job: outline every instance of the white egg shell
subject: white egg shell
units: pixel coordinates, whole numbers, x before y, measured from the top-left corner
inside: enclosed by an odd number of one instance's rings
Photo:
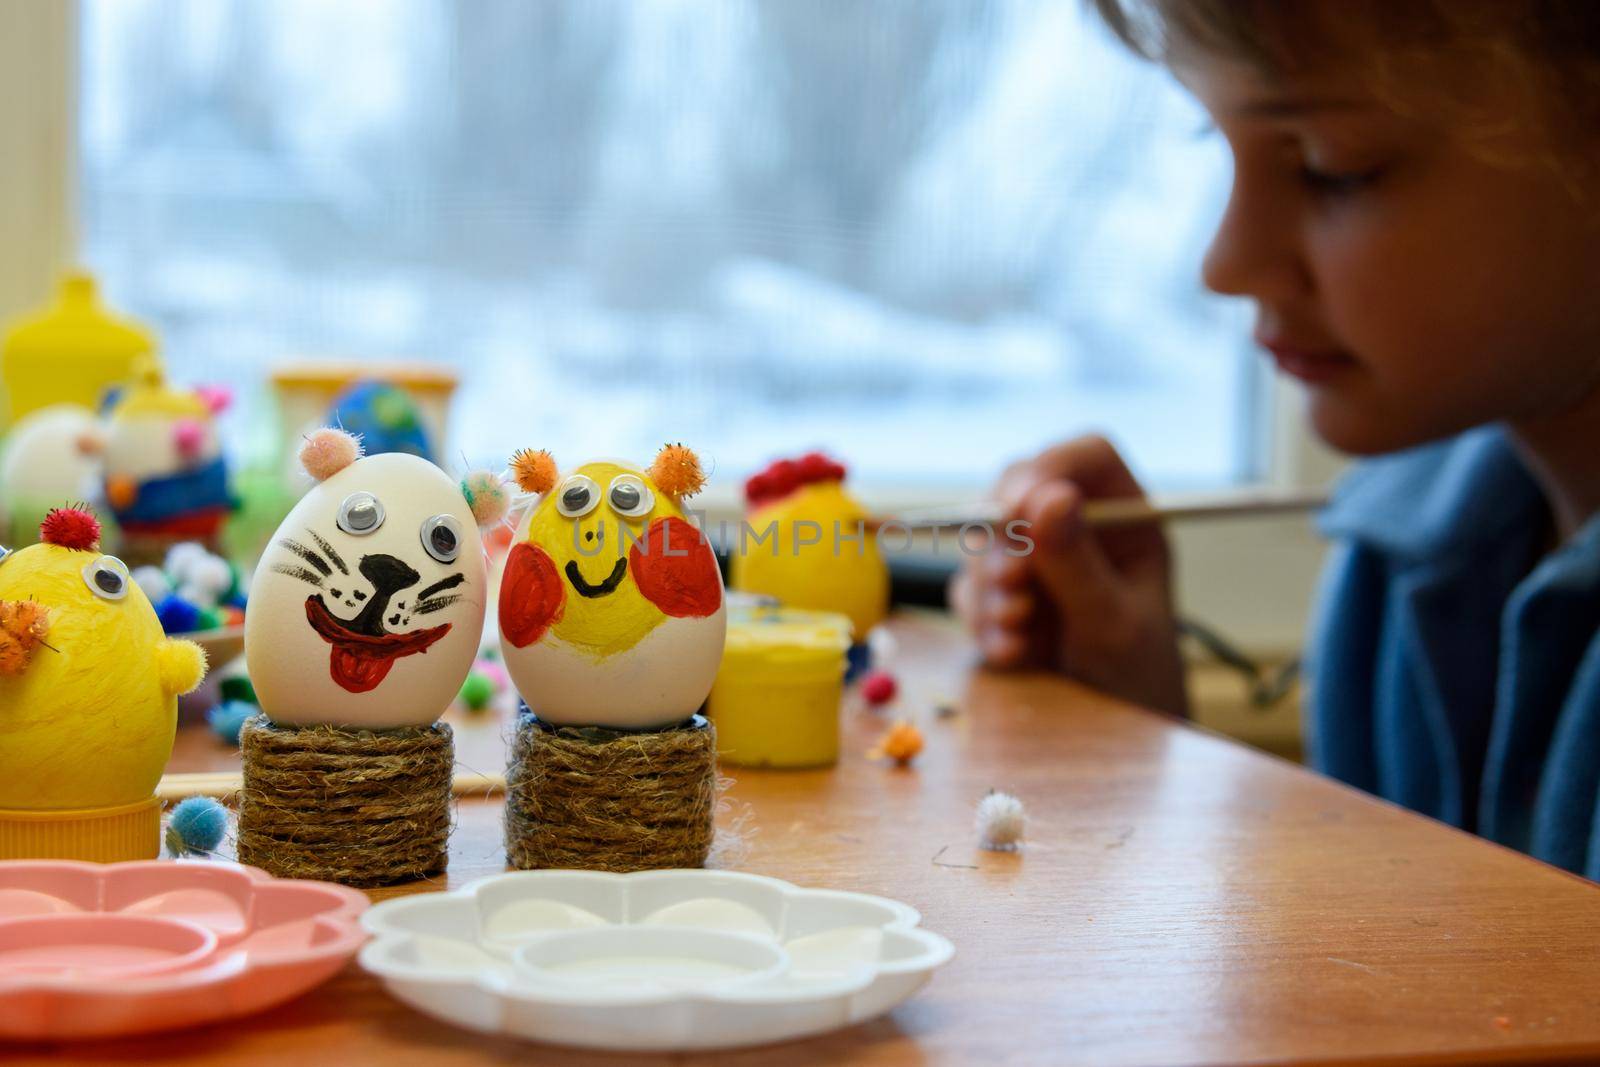
[[[432,463],[406,454],[386,454],[362,458],[309,490],[276,531],[253,575],[246,616],[245,645],[249,674],[264,713],[277,723],[374,728],[429,725],[448,707],[472,666],[484,626],[487,578],[480,535],[459,485]],[[358,492],[372,493],[382,505],[385,519],[375,532],[357,536],[340,528],[338,517],[345,499]],[[455,560],[441,563],[423,546],[423,524],[440,515],[452,516],[458,542]],[[450,580],[456,582],[428,595],[419,614],[418,594]]]
[[[721,662],[726,626],[726,603],[713,614],[702,618],[667,619],[632,648],[597,661],[588,653],[550,636],[526,647],[514,648],[502,635],[501,646],[506,666],[521,696],[540,719],[557,725],[594,725],[633,730],[661,728],[683,720],[697,712],[708,696]]]
[[[190,419],[202,429],[201,445],[191,458],[183,456],[177,446],[175,431],[180,419],[171,416],[143,412],[134,414],[113,414],[107,423],[104,451],[104,472],[109,477],[127,477],[139,481],[167,475],[214,461],[221,453],[215,425],[211,419]]]

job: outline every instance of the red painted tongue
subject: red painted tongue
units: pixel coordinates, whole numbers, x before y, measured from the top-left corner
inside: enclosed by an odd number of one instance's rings
[[[337,684],[351,692],[366,692],[376,688],[382,682],[393,665],[394,659],[387,655],[374,655],[364,649],[335,645],[330,653],[330,671]]]

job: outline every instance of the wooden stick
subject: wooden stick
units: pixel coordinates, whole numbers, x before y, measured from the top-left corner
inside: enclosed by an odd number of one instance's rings
[[[1324,490],[1252,489],[1219,493],[1176,496],[1152,500],[1145,498],[1104,498],[1087,501],[1084,506],[1085,521],[1095,527],[1114,527],[1156,522],[1193,520],[1304,512],[1318,509],[1328,501]],[[876,529],[890,523],[912,530],[954,529],[967,525],[996,525],[1005,519],[999,502],[983,501],[954,507],[921,509],[890,517],[875,517],[868,522],[868,529]]]
[[[161,778],[156,791],[157,798],[165,802],[178,800],[192,796],[209,796],[223,801],[242,790],[242,771],[223,771],[222,772],[168,773]],[[458,796],[468,795],[486,797],[503,793],[505,789],[504,775],[458,772],[452,778],[452,794]]]

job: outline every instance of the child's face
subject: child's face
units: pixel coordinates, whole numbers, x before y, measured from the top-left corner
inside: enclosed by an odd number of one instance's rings
[[[1401,448],[1491,421],[1532,422],[1560,414],[1600,386],[1600,192],[1585,206],[1569,192],[1556,168],[1535,159],[1545,148],[1524,123],[1487,141],[1439,120],[1402,117],[1380,104],[1358,79],[1327,76],[1272,80],[1245,67],[1210,58],[1176,65],[1178,75],[1207,108],[1231,147],[1235,168],[1230,200],[1203,266],[1204,283],[1218,292],[1251,297],[1258,305],[1257,337],[1282,370],[1306,383],[1313,428],[1335,448],[1362,454]],[[1486,143],[1499,159],[1526,161],[1512,164],[1484,159]]]

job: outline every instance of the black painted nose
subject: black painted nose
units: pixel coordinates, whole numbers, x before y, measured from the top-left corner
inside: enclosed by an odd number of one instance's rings
[[[403,561],[393,556],[378,554],[363,557],[357,569],[374,587],[374,594],[355,619],[346,624],[351,630],[372,636],[385,636],[384,618],[391,596],[419,581],[420,574]]]
[[[389,555],[369,555],[362,558],[358,570],[373,586],[378,595],[386,597],[417,582],[420,577],[419,573],[402,560]]]

